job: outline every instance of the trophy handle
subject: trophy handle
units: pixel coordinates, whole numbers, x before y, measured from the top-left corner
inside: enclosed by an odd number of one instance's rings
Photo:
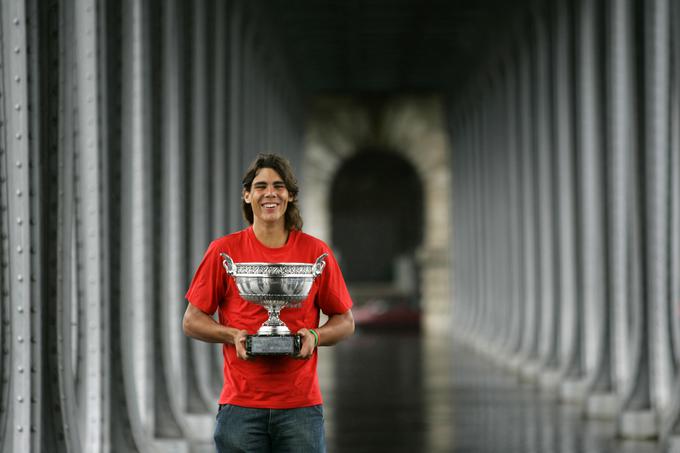
[[[313,267],[312,272],[314,276],[314,277],[318,277],[322,272],[325,267],[326,264],[325,259],[328,255],[328,253],[323,253],[322,255],[318,257]]]
[[[227,273],[227,274],[232,275],[236,272],[236,266],[234,262],[230,256],[225,253],[220,253],[220,255],[224,258],[223,263],[223,265]]]

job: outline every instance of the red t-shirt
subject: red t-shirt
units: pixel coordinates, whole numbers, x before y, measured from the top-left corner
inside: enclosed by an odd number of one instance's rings
[[[319,308],[327,315],[346,313],[351,307],[352,302],[338,264],[329,248],[324,242],[299,231],[291,231],[287,243],[281,248],[268,248],[257,240],[251,227],[220,238],[210,244],[185,296],[189,302],[204,312],[212,316],[217,309],[220,324],[246,330],[254,334],[268,317],[267,311],[262,307],[241,299],[232,277],[226,274],[220,253],[227,253],[235,263],[246,262],[265,262],[278,263],[289,262],[314,263],[320,255],[327,252],[326,265],[321,275],[315,279],[308,297],[299,308],[284,308],[279,316],[294,334],[301,328],[316,328],[319,324]],[[233,345],[223,344],[224,366],[224,382],[219,403],[237,405],[246,407],[279,409],[310,406],[322,403],[317,374],[317,353],[307,360],[283,356],[258,357],[246,361],[238,358]]]

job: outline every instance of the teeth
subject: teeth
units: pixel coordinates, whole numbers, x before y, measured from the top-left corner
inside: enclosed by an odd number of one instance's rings
[[[262,205],[266,208],[272,208],[276,207],[276,204],[264,204],[266,205]]]

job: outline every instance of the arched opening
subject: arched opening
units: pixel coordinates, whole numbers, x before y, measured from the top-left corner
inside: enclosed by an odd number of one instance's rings
[[[396,153],[377,149],[368,149],[357,153],[342,164],[334,177],[331,192],[331,236],[333,245],[342,264],[344,274],[356,305],[356,315],[358,323],[401,324],[418,324],[419,272],[416,257],[416,253],[423,240],[423,188],[419,177],[412,165]],[[365,312],[362,308],[371,311],[370,319],[364,319]],[[376,319],[378,311],[382,316]],[[401,315],[395,316],[395,311]]]

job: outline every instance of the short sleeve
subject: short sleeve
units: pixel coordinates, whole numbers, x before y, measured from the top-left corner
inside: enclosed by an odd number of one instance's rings
[[[226,274],[222,264],[223,260],[219,253],[216,243],[212,242],[208,248],[193,278],[185,297],[190,303],[209,315],[213,315],[224,298],[226,294],[225,278]]]
[[[328,255],[324,269],[319,277],[318,304],[322,311],[327,315],[341,314],[347,312],[352,306],[352,301],[340,268],[330,248],[325,250]]]

